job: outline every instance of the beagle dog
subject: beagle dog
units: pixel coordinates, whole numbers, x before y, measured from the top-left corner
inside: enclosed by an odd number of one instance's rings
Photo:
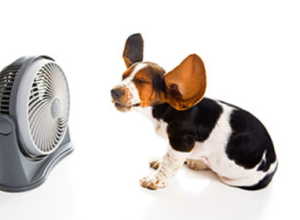
[[[135,109],[141,112],[153,121],[157,133],[168,140],[169,145],[167,153],[161,158],[150,161],[150,166],[156,170],[150,175],[140,180],[142,186],[151,189],[164,188],[171,177],[175,175],[179,168],[185,164],[193,170],[202,170],[209,169],[216,173],[222,182],[228,185],[247,190],[258,190],[268,186],[277,168],[277,159],[270,136],[261,122],[248,112],[236,106],[220,101],[204,98],[206,86],[206,73],[204,64],[201,58],[195,54],[189,56],[173,70],[167,73],[158,65],[152,62],[143,62],[143,40],[141,34],[134,34],[127,39],[123,55],[127,69],[123,74],[121,83],[111,90],[112,100],[118,110],[124,112]]]

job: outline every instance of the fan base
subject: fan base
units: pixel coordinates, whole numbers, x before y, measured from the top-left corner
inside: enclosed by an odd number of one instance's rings
[[[21,151],[16,137],[15,126],[14,122],[8,115],[0,116],[0,190],[10,192],[20,192],[30,190],[35,188],[41,185],[47,178],[50,172],[55,165],[73,151],[73,145],[70,141],[69,131],[68,130],[61,145],[52,153],[44,157],[39,160],[33,160],[25,156]]]

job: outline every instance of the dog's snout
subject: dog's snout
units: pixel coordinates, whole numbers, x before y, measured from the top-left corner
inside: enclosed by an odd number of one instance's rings
[[[119,98],[123,96],[124,93],[120,90],[118,89],[112,89],[111,91],[111,95],[114,100],[118,100]]]

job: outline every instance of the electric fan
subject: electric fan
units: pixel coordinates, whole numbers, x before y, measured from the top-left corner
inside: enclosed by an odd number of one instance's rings
[[[73,151],[73,146],[70,140],[68,124],[69,112],[69,91],[67,82],[63,71],[55,62],[52,58],[45,56],[40,56],[36,57],[23,57],[17,60],[2,70],[0,74],[0,189],[4,191],[16,192],[29,190],[38,186],[43,183],[54,166],[63,158]]]

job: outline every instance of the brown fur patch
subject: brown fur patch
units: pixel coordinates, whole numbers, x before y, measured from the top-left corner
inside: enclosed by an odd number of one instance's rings
[[[168,98],[166,101],[177,110],[185,110],[193,106],[199,102],[203,98],[206,88],[206,73],[205,69],[204,64],[200,57],[195,54],[192,54],[185,59],[181,64],[171,71],[165,74],[165,79],[166,85],[168,89]]]
[[[151,62],[144,62],[148,65],[146,67],[137,72],[133,80],[139,92],[139,96],[141,101],[140,105],[143,107],[151,106],[155,104],[159,104],[163,102],[161,97],[162,95],[161,91],[156,91],[153,85],[154,85],[156,79],[154,78],[158,77],[162,77],[164,73],[164,70],[156,64]]]
[[[158,159],[157,159],[155,160],[154,160],[149,163],[150,167],[156,170],[160,167],[161,163],[162,162]]]

